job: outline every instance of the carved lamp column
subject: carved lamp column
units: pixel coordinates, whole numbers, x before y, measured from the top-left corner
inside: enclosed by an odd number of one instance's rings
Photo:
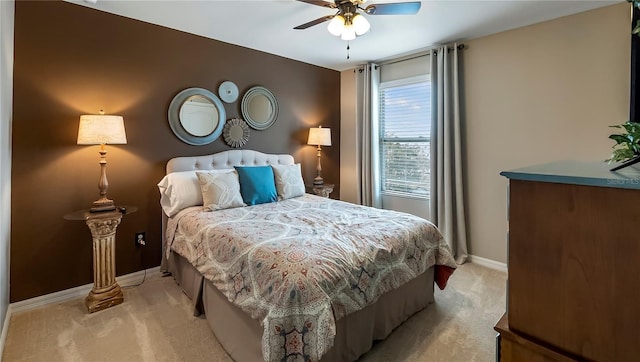
[[[93,213],[89,213],[86,222],[91,231],[93,243],[94,286],[89,294],[85,299],[85,304],[91,313],[122,303],[124,299],[123,293],[115,278],[116,274],[115,267],[115,248],[116,228],[120,224],[122,216],[120,209],[112,212]]]

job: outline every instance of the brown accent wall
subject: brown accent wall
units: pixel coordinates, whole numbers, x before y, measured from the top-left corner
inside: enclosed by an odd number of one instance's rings
[[[309,127],[319,125],[332,128],[333,146],[323,148],[323,175],[326,182],[339,183],[339,157],[340,73],[331,70],[63,2],[17,1],[15,16],[15,40],[12,193],[11,280],[10,300],[14,302],[92,282],[92,247],[89,229],[83,222],[63,220],[64,213],[88,207],[97,197],[97,184],[99,175],[98,146],[79,146],[75,144],[80,114],[96,114],[100,109],[124,116],[128,145],[107,146],[109,194],[117,203],[138,206],[138,212],[125,217],[117,232],[117,274],[121,275],[159,265],[161,250],[161,212],[156,184],[163,177],[166,161],[175,156],[208,154],[230,149],[221,138],[206,146],[191,146],[183,143],[172,133],[167,120],[168,104],[178,92],[189,87],[201,87],[215,92],[222,81],[231,80],[237,84],[241,93],[256,85],[266,86],[276,95],[280,108],[278,120],[266,131],[252,131],[246,148],[269,153],[290,153],[302,164],[304,179],[311,181],[315,171],[315,149],[305,144]],[[147,231],[147,246],[137,249],[133,243],[136,231]],[[228,118],[240,116],[240,101],[225,105]],[[340,196],[338,184],[332,197]]]

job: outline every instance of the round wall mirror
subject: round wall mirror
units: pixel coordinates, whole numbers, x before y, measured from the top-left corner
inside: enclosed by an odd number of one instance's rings
[[[226,115],[223,104],[217,96],[208,90],[201,88],[188,88],[177,94],[173,99],[169,107],[168,115],[169,123],[175,135],[185,143],[193,145],[204,145],[212,142],[219,137],[222,132],[225,122]]]
[[[195,95],[186,99],[180,108],[179,115],[180,124],[185,130],[185,131],[194,136],[203,137],[212,133],[218,124],[219,121],[218,112],[213,103],[203,96]]]
[[[263,87],[257,86],[250,89],[244,94],[241,107],[243,116],[248,125],[257,130],[264,130],[268,128],[276,121],[278,113],[278,106],[277,101],[272,92]]]

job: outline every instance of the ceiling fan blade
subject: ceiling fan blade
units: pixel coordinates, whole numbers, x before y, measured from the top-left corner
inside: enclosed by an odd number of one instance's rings
[[[331,20],[334,16],[335,15],[331,15],[329,16],[325,16],[314,20],[309,22],[295,27],[294,29],[300,30],[309,28],[310,27],[323,23],[323,22]]]
[[[421,6],[421,2],[405,2],[401,3],[396,3],[374,4],[367,6],[364,10],[367,14],[372,15],[411,15],[416,14],[419,10]]]
[[[297,1],[305,3],[323,7],[332,8],[332,9],[337,7],[336,6],[335,3],[331,2],[328,2],[320,0],[297,0]]]

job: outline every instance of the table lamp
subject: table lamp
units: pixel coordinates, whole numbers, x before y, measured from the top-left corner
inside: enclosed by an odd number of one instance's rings
[[[308,138],[308,144],[317,146],[317,175],[312,183],[315,185],[323,185],[324,182],[321,176],[321,146],[331,146],[331,133],[330,128],[323,128],[320,126],[317,128],[310,128]]]
[[[114,115],[105,115],[102,110],[99,115],[81,115],[80,119],[77,142],[78,145],[100,145],[100,161],[101,173],[98,186],[100,198],[93,202],[90,212],[95,212],[112,211],[116,209],[113,200],[107,199],[107,193],[108,183],[106,173],[106,144],[127,144],[123,117]]]

